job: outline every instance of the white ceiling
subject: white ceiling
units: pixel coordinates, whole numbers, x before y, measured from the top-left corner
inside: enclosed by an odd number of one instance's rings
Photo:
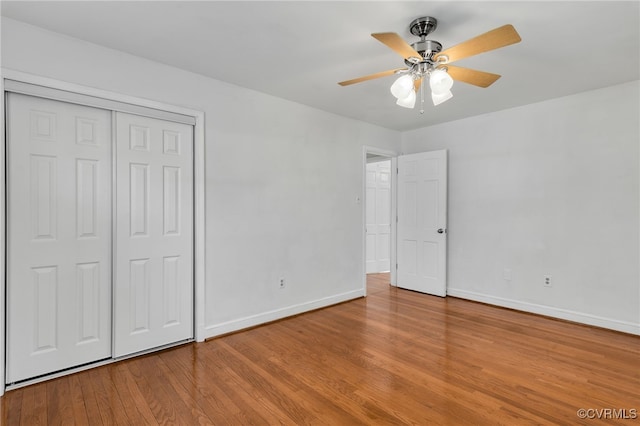
[[[640,75],[640,2],[585,1],[484,2],[326,1],[188,1],[35,2],[1,1],[2,15],[74,37],[334,113],[398,130],[412,129],[639,79]],[[426,15],[438,18],[438,29],[428,37],[442,43],[445,49],[503,24],[513,24],[521,36],[521,43],[459,61],[456,65],[497,73],[504,76],[486,90],[457,82],[453,88],[454,98],[436,108],[426,100],[425,113],[398,107],[389,91],[393,76],[346,87],[339,87],[336,82],[403,66],[402,58],[370,36],[374,32],[396,32],[411,42],[416,39],[408,31],[408,24],[415,18]]]

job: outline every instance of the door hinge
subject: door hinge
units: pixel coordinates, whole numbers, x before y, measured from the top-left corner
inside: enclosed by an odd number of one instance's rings
[[[398,263],[396,263],[396,271],[398,268]]]

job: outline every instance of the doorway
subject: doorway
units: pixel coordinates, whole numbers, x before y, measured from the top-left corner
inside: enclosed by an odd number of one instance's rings
[[[367,165],[387,161],[391,162],[390,185],[390,231],[389,235],[390,285],[439,296],[446,296],[447,242],[447,151],[443,150],[404,155],[365,146],[363,158],[363,289],[367,295],[367,263],[373,265],[374,256],[367,252],[367,245],[373,247],[373,238],[367,239],[367,229],[372,221],[367,221],[367,209],[372,210],[376,204],[370,200],[374,185],[367,186],[367,173],[371,174],[368,182],[372,182],[372,168]]]
[[[395,285],[395,269],[396,261],[395,257],[396,207],[395,193],[396,175],[396,152],[370,147],[364,147],[363,165],[363,288],[367,291],[367,274],[386,273],[391,285]]]

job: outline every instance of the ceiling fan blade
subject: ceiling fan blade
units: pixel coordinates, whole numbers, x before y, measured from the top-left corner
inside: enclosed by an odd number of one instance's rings
[[[513,26],[509,24],[490,31],[445,50],[434,56],[434,60],[444,56],[448,58],[445,63],[450,63],[471,56],[503,47],[520,42],[521,38]]]
[[[422,56],[416,51],[403,39],[396,33],[374,33],[370,35],[375,38],[393,50],[404,58],[407,59],[414,57],[422,60]]]
[[[489,86],[502,76],[490,73],[466,68],[459,67],[447,64],[446,66],[448,74],[455,80],[485,88]]]
[[[398,71],[406,70],[406,68],[400,68],[398,69],[389,70],[361,77],[350,80],[339,82],[338,84],[342,86],[346,86],[366,81],[374,79],[383,77],[394,74]]]

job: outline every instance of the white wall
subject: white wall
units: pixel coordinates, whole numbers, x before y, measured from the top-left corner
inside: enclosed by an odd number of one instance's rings
[[[207,335],[211,336],[346,299],[362,295],[363,239],[362,206],[354,200],[363,193],[363,145],[395,150],[399,145],[400,133],[324,112],[294,103],[33,27],[2,17],[2,67],[96,88],[203,111],[206,122],[206,316]],[[286,279],[285,289],[277,288],[280,276]]]
[[[625,84],[402,133],[402,152],[409,153],[441,149],[449,149],[449,237],[448,294],[640,334],[639,205],[640,83],[636,81]],[[542,286],[544,274],[552,275],[552,288]],[[511,269],[512,281],[504,280],[504,269]]]

